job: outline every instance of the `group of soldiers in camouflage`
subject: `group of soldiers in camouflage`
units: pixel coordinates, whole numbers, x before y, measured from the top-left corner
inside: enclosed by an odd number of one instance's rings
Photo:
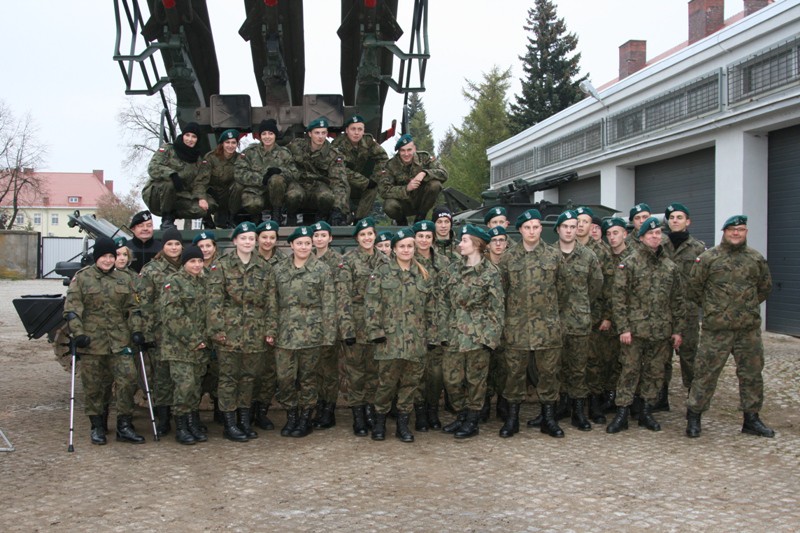
[[[274,220],[294,227],[307,213],[334,226],[347,225],[370,215],[379,193],[384,198],[384,212],[399,225],[406,225],[408,215],[423,220],[434,205],[448,174],[432,155],[417,150],[410,134],[401,135],[395,146],[396,154],[392,159],[370,134],[365,133],[365,119],[355,114],[345,122],[343,134],[336,137],[332,143],[328,141],[330,122],[324,116],[311,121],[306,128],[306,137],[293,140],[285,147],[277,144],[281,134],[275,119],[262,120],[254,134],[258,142],[237,153],[240,132],[231,128],[219,134],[217,147],[203,157],[197,147],[199,127],[196,123],[188,123],[174,143],[161,146],[148,165],[149,180],[142,192],[144,202],[153,213],[162,217],[162,229],[174,227],[176,218],[202,219],[205,229],[232,228],[240,221]]]

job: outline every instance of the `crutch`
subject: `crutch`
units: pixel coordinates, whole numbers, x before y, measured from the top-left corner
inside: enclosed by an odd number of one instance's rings
[[[74,436],[74,411],[75,389],[75,378],[77,357],[75,339],[70,337],[69,344],[71,355],[71,378],[70,401],[69,430],[69,435],[68,452],[74,452],[73,438]]]
[[[148,403],[150,418],[153,430],[154,440],[159,441],[152,403],[151,393],[147,378],[147,372],[143,352],[140,346],[139,349],[139,355],[142,373],[143,382]]]

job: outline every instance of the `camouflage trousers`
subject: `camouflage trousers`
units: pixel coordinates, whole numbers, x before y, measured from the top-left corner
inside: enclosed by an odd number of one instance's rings
[[[536,388],[541,403],[554,403],[558,400],[560,387],[559,376],[561,361],[561,347],[533,350],[506,349],[506,360],[508,372],[504,396],[510,403],[520,403],[525,400],[527,389],[527,374],[530,373],[532,382]]]
[[[378,365],[375,359],[375,344],[357,344],[350,346],[344,346],[345,363],[344,367],[348,382],[348,399],[351,407],[374,403],[378,382]]]
[[[137,375],[136,356],[120,354],[97,355],[91,354],[80,354],[80,378],[84,392],[85,414],[90,416],[103,414],[108,398],[109,384],[113,381],[116,391],[116,411],[118,415],[132,415],[134,408],[134,395],[137,389]]]
[[[152,365],[152,375],[149,381],[149,384],[153,392],[153,401],[154,405],[165,406],[169,406],[173,404],[173,392],[175,384],[172,379],[170,369],[170,363],[163,359],[157,348],[148,351]]]
[[[487,395],[492,396],[496,394],[501,397],[504,391],[508,372],[505,360],[505,351],[503,347],[490,351],[490,357],[488,374],[487,379]]]
[[[587,363],[589,355],[589,335],[570,335],[568,334],[563,336],[562,340],[561,359],[560,382],[560,391],[567,394],[574,399],[583,399],[587,397],[589,391],[586,382],[586,375]]]
[[[442,183],[436,180],[433,180],[422,184],[418,189],[409,193],[409,199],[384,199],[384,212],[388,218],[398,221],[409,216],[426,216],[428,212],[433,208],[442,189]]]
[[[683,386],[688,390],[691,386],[693,379],[694,363],[698,347],[699,337],[699,317],[695,310],[694,313],[690,313],[687,322],[687,328],[684,333],[681,346],[677,353],[679,357],[681,372]],[[665,365],[665,372],[664,383],[668,386],[672,378],[672,355],[671,353]]]
[[[150,181],[142,191],[142,198],[145,204],[152,213],[162,217],[165,213],[170,214],[178,218],[194,219],[201,218],[216,211],[217,205],[213,197],[208,197],[209,210],[207,212],[200,208],[197,199],[192,198],[192,193],[185,191],[177,193],[171,181]]]
[[[173,414],[177,416],[188,414],[195,410],[199,409],[199,405],[201,397],[201,385],[202,377],[207,365],[200,363],[193,363],[178,361],[169,361],[169,369],[172,380],[174,384],[173,399]]]
[[[443,348],[438,346],[431,350],[427,350],[425,358],[422,382],[419,388],[415,399],[416,403],[420,403],[424,402],[433,406],[438,406],[444,387],[443,369],[442,365],[443,357]]]
[[[456,411],[469,410],[480,410],[484,404],[487,388],[487,379],[490,362],[490,351],[484,348],[460,352],[445,351],[442,362],[444,381],[451,402]]]
[[[287,181],[283,176],[277,175],[273,175],[269,180],[266,188],[261,187],[243,186],[238,183],[234,185],[232,193],[232,211],[236,213],[243,211],[251,215],[260,215],[264,209],[271,209],[275,212],[280,212],[284,204],[287,192]]]
[[[630,406],[633,402],[634,394],[638,391],[645,402],[651,405],[655,403],[658,393],[662,386],[664,375],[664,363],[670,352],[670,339],[654,340],[638,338],[634,336],[630,345],[621,344],[621,370],[616,389],[617,391],[616,402],[617,406]]]
[[[248,353],[229,351],[223,351],[218,349],[217,353],[219,364],[219,379],[217,395],[220,411],[229,412],[241,408],[251,408],[255,376],[259,374],[266,358],[264,352],[256,352]]]
[[[620,368],[619,358],[620,354],[619,334],[593,330],[589,338],[589,356],[586,367],[586,382],[589,393],[597,395],[601,394],[606,390],[616,390],[617,383],[619,378]]]
[[[334,345],[320,347],[316,373],[318,399],[325,402],[334,403],[338,400],[340,379],[339,378],[339,356],[343,349],[343,343],[337,341]]]
[[[268,346],[259,372],[255,377],[253,392],[253,400],[261,403],[267,406],[271,404],[277,389],[277,377],[275,347]]]
[[[364,182],[357,185],[350,181],[351,192],[350,197],[351,206],[354,205],[355,220],[359,220],[371,214],[378,195],[378,191],[377,187],[371,189],[367,189],[368,179]]]
[[[217,393],[219,377],[219,362],[215,350],[212,350],[210,360],[203,370],[201,385],[201,395],[207,393],[213,398],[217,398]]]
[[[294,181],[288,185],[286,196],[287,211],[291,214],[303,211],[311,211],[319,214],[320,218],[326,218],[335,207],[346,213],[349,209],[348,203],[349,191],[345,194],[341,191],[336,191],[323,181],[311,179],[305,180],[301,183]]]
[[[399,413],[408,413],[412,412],[419,387],[422,381],[424,369],[424,363],[420,361],[414,361],[403,359],[382,360],[377,360],[379,382],[375,398],[375,408],[377,413],[386,414],[390,411],[393,399],[397,397],[397,408]]]
[[[317,384],[317,368],[320,355],[321,347],[316,347],[295,350],[276,348],[275,353],[277,377],[277,399],[284,408],[289,409],[295,407],[302,409],[310,409],[314,407],[318,399]]]
[[[701,335],[694,370],[694,377],[687,402],[687,407],[698,414],[709,409],[720,374],[726,363],[730,354],[734,356],[737,377],[739,382],[740,410],[746,413],[759,413],[763,404],[763,379],[764,355],[760,328],[740,330],[703,331]]]

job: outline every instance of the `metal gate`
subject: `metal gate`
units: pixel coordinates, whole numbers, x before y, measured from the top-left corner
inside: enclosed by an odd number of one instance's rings
[[[41,274],[48,279],[57,279],[60,277],[53,270],[58,262],[71,260],[80,261],[80,259],[72,259],[83,251],[83,238],[71,237],[66,238],[62,237],[42,237]],[[90,239],[89,243],[90,245],[94,242]]]

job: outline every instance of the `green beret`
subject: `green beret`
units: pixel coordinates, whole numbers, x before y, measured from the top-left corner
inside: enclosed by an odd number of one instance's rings
[[[573,211],[576,213],[576,216],[583,215],[587,215],[594,218],[594,214],[591,208],[584,206],[580,206]]]
[[[390,231],[383,231],[378,234],[377,238],[377,242],[390,242],[390,244],[394,234],[394,233]]]
[[[540,212],[536,209],[528,209],[516,218],[515,226],[518,230],[525,222],[532,220],[540,220],[541,222],[542,217]]]
[[[484,216],[484,224],[488,224],[493,218],[500,216],[507,216],[507,212],[505,208],[500,206],[496,206],[489,210]]]
[[[239,133],[236,129],[227,129],[221,133],[218,139],[218,142],[221,143],[229,139],[233,139],[238,141]]]
[[[668,219],[671,213],[676,211],[685,213],[686,217],[689,218],[690,214],[688,208],[684,205],[677,202],[673,202],[668,205],[665,210],[665,219]]]
[[[117,248],[121,248],[127,246],[127,239],[124,237],[117,237],[113,239],[113,240],[116,245]]]
[[[745,215],[734,215],[727,219],[724,223],[722,229],[723,231],[730,226],[747,225],[748,217]]]
[[[482,240],[486,243],[490,242],[490,237],[488,233],[484,230],[474,225],[470,224],[467,224],[461,228],[461,235],[470,235],[478,238]]]
[[[311,237],[313,233],[313,228],[305,226],[298,226],[287,238],[287,242],[290,243],[296,239],[302,237]]]
[[[629,221],[633,221],[634,216],[638,213],[645,212],[652,213],[651,209],[649,205],[645,203],[640,203],[631,208],[629,215]]]
[[[414,141],[410,134],[403,134],[398,140],[395,145],[395,151],[399,150],[402,147]]]
[[[427,231],[434,232],[435,226],[433,222],[429,220],[422,220],[415,223],[412,228],[415,233]]]
[[[408,238],[413,238],[415,233],[413,229],[408,227],[404,227],[406,228],[402,228],[394,233],[391,239],[391,244],[393,248],[400,240]]]
[[[507,235],[507,233],[504,227],[500,226],[496,226],[488,230],[488,233],[490,237],[490,239],[494,237]]]
[[[277,222],[273,220],[264,221],[259,224],[256,228],[257,235],[265,231],[273,231],[278,232],[280,226]]]
[[[231,237],[232,239],[243,233],[256,232],[256,226],[253,222],[246,221],[239,224],[233,231]]]
[[[358,115],[353,115],[353,116],[349,118],[344,122],[344,126],[345,128],[350,125],[352,124],[361,123],[365,124],[366,122],[364,118],[362,116]]]
[[[375,228],[375,222],[373,218],[368,216],[362,219],[355,225],[353,233],[353,237],[357,236],[359,232],[368,228]]]
[[[558,218],[555,224],[553,229],[557,232],[558,228],[564,221],[568,220],[577,219],[577,212],[572,210],[568,210],[561,213]]]
[[[320,231],[326,231],[332,234],[332,229],[330,225],[324,221],[320,221],[313,224],[309,227],[313,233]]]
[[[192,241],[192,245],[197,245],[200,241],[205,240],[210,240],[216,242],[216,238],[214,232],[206,230],[195,236]]]
[[[660,228],[660,221],[655,217],[651,216],[643,223],[639,230],[638,235],[640,237],[644,236],[648,232],[652,230]]]
[[[330,122],[328,118],[324,116],[321,116],[314,120],[309,123],[306,129],[306,132],[309,132],[314,129],[319,128],[327,128],[330,126]]]
[[[618,217],[614,217],[606,219],[602,223],[602,229],[604,233],[608,231],[611,227],[617,226],[627,230],[627,223],[622,218]]]

